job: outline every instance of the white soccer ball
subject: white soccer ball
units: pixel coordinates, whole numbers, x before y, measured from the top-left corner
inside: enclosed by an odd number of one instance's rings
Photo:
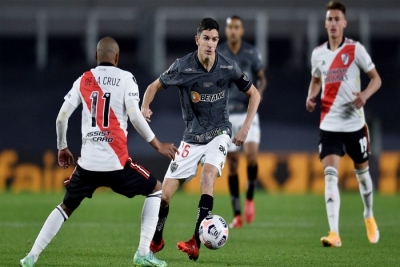
[[[208,215],[201,223],[199,229],[199,237],[201,242],[208,248],[213,250],[218,249],[224,246],[228,239],[229,230],[226,222],[221,216],[215,215]]]

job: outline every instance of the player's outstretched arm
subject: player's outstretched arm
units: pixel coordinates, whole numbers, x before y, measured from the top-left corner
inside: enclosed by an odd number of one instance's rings
[[[250,89],[246,92],[245,93],[249,98],[249,103],[245,120],[241,128],[232,140],[232,142],[237,146],[242,146],[247,137],[249,130],[254,119],[254,117],[257,111],[260,101],[260,95],[257,89],[254,85],[251,85]]]
[[[147,87],[147,88],[144,95],[142,104],[141,109],[142,114],[147,121],[150,122],[151,122],[150,118],[153,113],[150,109],[149,107],[154,98],[155,94],[160,90],[162,89],[162,85],[159,79],[157,79]]]
[[[313,112],[315,108],[316,104],[316,98],[319,93],[321,89],[322,82],[320,78],[315,78],[317,77],[312,76],[311,81],[309,86],[308,95],[306,101],[306,110],[310,112]]]
[[[357,109],[361,108],[365,105],[367,100],[377,91],[378,91],[381,86],[381,80],[380,76],[377,71],[375,67],[367,73],[370,79],[370,81],[366,89],[361,92],[353,93],[356,97],[355,98],[352,102],[353,107]]]
[[[67,147],[67,143],[66,136],[68,125],[68,120],[69,118],[76,108],[71,104],[69,102],[65,101],[62,106],[57,117],[56,122],[57,141],[58,155],[58,162],[61,167],[66,168],[71,164],[74,164],[74,158],[72,154]]]

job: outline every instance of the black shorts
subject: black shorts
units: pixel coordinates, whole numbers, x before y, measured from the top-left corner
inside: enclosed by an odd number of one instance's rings
[[[319,151],[321,160],[325,157],[332,154],[340,156],[343,156],[346,152],[355,163],[362,163],[367,161],[369,157],[370,151],[368,128],[366,124],[364,127],[357,131],[353,132],[332,132],[328,131],[320,130]]]
[[[71,176],[64,181],[66,192],[63,202],[66,206],[66,207],[72,211],[77,208],[85,197],[91,198],[94,192],[97,188],[102,186],[111,188],[115,192],[125,196],[131,198],[137,195],[148,195],[153,192],[157,182],[157,179],[145,168],[136,162],[133,161],[129,158],[125,164],[124,169],[120,170],[105,172],[89,171],[82,168],[78,165]]]

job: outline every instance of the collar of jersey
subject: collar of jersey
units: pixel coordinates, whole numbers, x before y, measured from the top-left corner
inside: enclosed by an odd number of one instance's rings
[[[97,65],[99,66],[113,66],[113,67],[115,66],[111,63],[107,62],[101,62],[101,63]]]
[[[345,37],[343,37],[342,41],[339,46],[338,48],[339,48],[343,45],[345,41]],[[328,40],[327,45],[328,50],[330,50],[330,44]]]
[[[199,60],[197,54],[198,53],[196,50],[195,55],[195,59],[200,68],[205,72],[208,72],[206,68],[204,68],[204,67]],[[209,72],[213,72],[216,67],[216,66],[218,62],[218,54],[216,50],[215,52],[215,60],[213,65]]]

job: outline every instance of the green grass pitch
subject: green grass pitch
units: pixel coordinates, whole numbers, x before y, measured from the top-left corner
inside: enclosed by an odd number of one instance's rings
[[[341,248],[323,248],[319,242],[320,237],[326,234],[328,229],[323,195],[285,195],[256,192],[256,218],[255,222],[240,229],[231,229],[227,244],[219,250],[213,251],[202,247],[198,261],[193,263],[186,255],[176,249],[177,241],[188,240],[192,236],[199,195],[187,195],[179,191],[172,201],[169,216],[164,233],[166,247],[156,256],[168,262],[168,266],[241,266],[400,266],[400,214],[399,210],[400,196],[374,196],[374,205],[375,217],[379,226],[381,238],[378,244],[372,245],[367,241],[362,214],[362,203],[358,193],[346,193],[341,195],[340,232],[343,244]],[[132,257],[138,245],[141,209],[144,198],[140,196],[129,199],[110,192],[96,192],[91,200],[86,199],[61,229],[56,237],[42,254],[36,266],[91,266],[132,266]],[[0,266],[18,266],[19,261],[30,249],[42,225],[50,212],[62,200],[63,194],[20,194],[2,193],[0,199]],[[214,214],[222,215],[229,223],[232,218],[229,195],[216,195],[214,201]]]

